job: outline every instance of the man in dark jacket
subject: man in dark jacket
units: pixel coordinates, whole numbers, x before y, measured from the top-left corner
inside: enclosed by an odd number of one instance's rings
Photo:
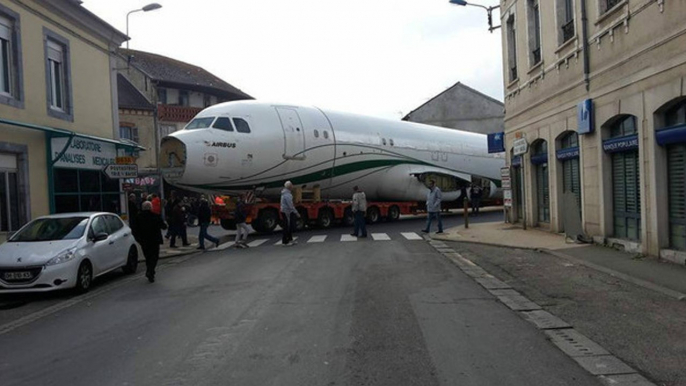
[[[184,246],[189,246],[187,238],[186,213],[186,210],[181,200],[176,200],[176,204],[172,210],[171,219],[171,224],[170,224],[172,232],[171,233],[170,248],[176,248],[176,238],[180,237]]]
[[[199,205],[198,210],[198,221],[200,229],[199,234],[199,250],[205,250],[204,240],[206,239],[214,243],[217,248],[219,245],[219,240],[216,238],[208,234],[207,230],[209,225],[210,225],[212,213],[207,199],[202,198]]]
[[[155,280],[155,269],[159,258],[160,246],[163,242],[161,231],[167,229],[167,225],[159,215],[152,213],[152,203],[148,201],[142,203],[142,210],[136,218],[133,230],[134,237],[141,246],[146,262],[146,276],[152,284]]]
[[[135,226],[135,224],[134,224],[139,213],[139,210],[138,205],[136,201],[136,195],[132,193],[132,194],[129,195],[128,206],[129,221],[129,225],[133,230]]]

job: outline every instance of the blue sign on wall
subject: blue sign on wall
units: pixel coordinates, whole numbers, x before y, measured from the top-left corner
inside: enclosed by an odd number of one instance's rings
[[[566,160],[579,158],[580,154],[579,147],[574,147],[570,148],[562,149],[556,151],[556,156],[559,161],[564,161]]]
[[[577,131],[579,135],[588,134],[594,132],[594,119],[593,102],[590,98],[580,103],[577,108],[578,110],[578,129]]]
[[[639,148],[639,140],[637,135],[632,135],[630,136],[610,139],[603,141],[603,150],[608,153],[614,153],[634,150]]]
[[[505,136],[503,131],[498,133],[488,134],[488,153],[500,153],[505,152],[505,147],[504,138]]]

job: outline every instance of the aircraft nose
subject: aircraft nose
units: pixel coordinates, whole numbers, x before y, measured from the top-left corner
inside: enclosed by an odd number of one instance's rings
[[[185,143],[176,137],[168,136],[162,139],[161,143],[159,165],[163,176],[167,182],[174,184],[182,179],[186,168],[187,153]]]

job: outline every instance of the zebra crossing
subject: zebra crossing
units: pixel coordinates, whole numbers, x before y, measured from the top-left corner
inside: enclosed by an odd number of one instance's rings
[[[420,241],[425,239],[420,235],[413,232],[402,232],[402,233],[390,235],[387,233],[371,233],[368,239],[375,242],[402,241]],[[348,234],[343,234],[339,236],[319,235],[306,236],[301,242],[305,244],[319,244],[327,242],[358,242],[365,240]],[[250,241],[247,245],[252,248],[263,246],[282,246],[282,241],[272,238],[259,238]],[[222,244],[213,250],[217,251],[225,250],[234,246],[235,242],[231,241]],[[298,241],[298,237],[294,237],[294,241]]]

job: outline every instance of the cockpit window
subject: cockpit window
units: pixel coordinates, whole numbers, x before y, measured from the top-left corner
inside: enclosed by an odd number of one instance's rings
[[[206,117],[204,118],[197,118],[191,121],[185,128],[187,130],[202,129],[211,127],[212,123],[213,122],[215,118],[213,117]]]
[[[248,122],[241,118],[233,118],[233,121],[236,128],[236,131],[240,133],[250,133],[251,131],[250,127],[248,123]]]
[[[219,117],[215,122],[212,127],[216,129],[233,132],[234,131],[233,127],[229,118],[223,117]]]

